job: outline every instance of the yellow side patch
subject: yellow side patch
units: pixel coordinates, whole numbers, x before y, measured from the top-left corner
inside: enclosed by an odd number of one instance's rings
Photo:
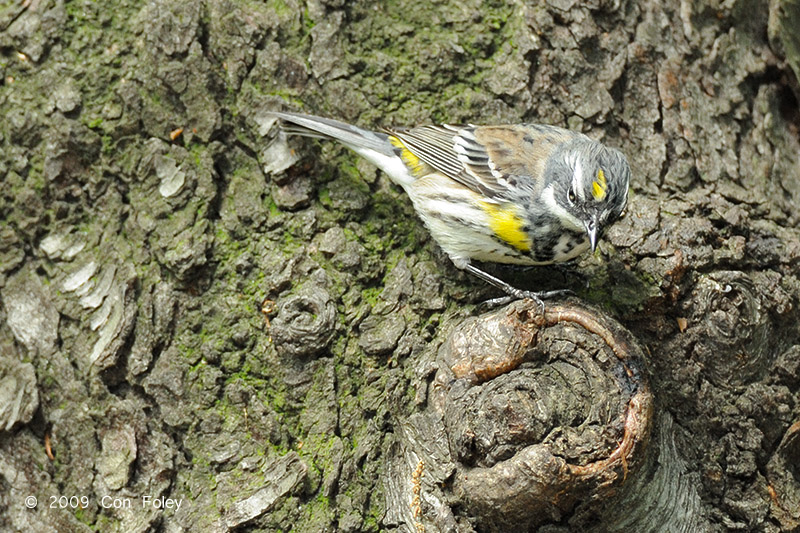
[[[530,251],[532,242],[528,234],[523,230],[524,222],[517,214],[516,208],[512,205],[499,206],[488,202],[480,202],[482,208],[489,216],[489,226],[499,238],[519,250],[526,252]]]
[[[607,182],[604,173],[602,169],[600,169],[597,174],[597,178],[593,181],[592,186],[592,194],[595,200],[599,201],[604,199],[607,193]]]
[[[425,164],[403,144],[399,138],[393,136],[389,136],[389,140],[391,144],[400,150],[400,156],[403,162],[410,171],[415,177],[419,177],[425,173]]]

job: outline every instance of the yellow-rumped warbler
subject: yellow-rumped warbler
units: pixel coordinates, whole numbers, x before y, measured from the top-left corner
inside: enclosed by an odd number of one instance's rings
[[[625,208],[631,171],[624,154],[582,134],[553,126],[530,124],[491,126],[428,125],[408,129],[388,128],[375,132],[330,119],[302,114],[275,112],[273,116],[280,118],[287,133],[339,141],[381,169],[408,194],[414,207],[435,240],[458,268],[463,269],[501,289],[512,298],[546,298],[566,291],[533,292],[520,290],[476,267],[472,261],[527,265],[543,265],[571,260],[590,248],[594,251],[605,227],[617,219]]]

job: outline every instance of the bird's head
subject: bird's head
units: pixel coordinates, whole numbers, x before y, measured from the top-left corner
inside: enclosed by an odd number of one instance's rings
[[[554,199],[568,216],[573,227],[585,230],[593,252],[605,229],[620,217],[626,205],[631,172],[630,167],[625,157],[620,151],[605,146],[595,141],[583,138],[571,142],[554,156],[553,167],[549,169],[550,179],[554,189]]]

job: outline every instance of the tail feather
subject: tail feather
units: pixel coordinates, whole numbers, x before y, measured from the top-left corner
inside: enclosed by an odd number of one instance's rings
[[[284,129],[287,133],[309,137],[337,140],[349,148],[361,153],[365,150],[371,150],[385,156],[394,156],[394,148],[385,134],[359,128],[336,120],[310,115],[281,112],[271,112],[270,114],[279,118],[284,122]]]

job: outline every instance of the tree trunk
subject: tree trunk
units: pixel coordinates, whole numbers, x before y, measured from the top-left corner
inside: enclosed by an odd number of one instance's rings
[[[346,2],[342,0],[90,2],[28,0],[0,6],[0,180],[0,529],[7,531],[543,531],[800,531],[800,90],[800,4],[797,0],[521,2]],[[521,301],[493,311],[480,304],[498,292],[455,268],[431,240],[403,192],[372,167],[335,143],[280,137],[268,111],[280,109],[328,116],[369,128],[426,123],[547,123],[579,130],[625,152],[634,171],[626,216],[609,229],[597,255],[582,257],[572,273],[552,268],[490,270],[526,290],[570,288],[577,296],[538,307]]]

